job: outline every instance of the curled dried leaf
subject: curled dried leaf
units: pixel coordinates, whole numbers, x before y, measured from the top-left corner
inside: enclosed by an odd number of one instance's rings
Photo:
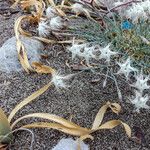
[[[126,133],[128,136],[129,137],[131,137],[131,128],[125,123],[119,120],[112,120],[108,121],[100,126],[99,128],[94,131],[94,132],[98,130],[105,129],[112,129],[116,127],[117,126],[122,124],[124,128]]]
[[[121,106],[117,103],[110,103],[109,106],[113,112],[117,114],[120,113],[121,109]]]
[[[53,121],[62,125],[69,128],[82,130],[87,133],[86,134],[90,131],[86,128],[80,127],[80,126],[74,123],[67,120],[56,115],[45,113],[34,113],[26,115],[22,117],[21,117],[14,122],[11,126],[12,129],[18,122],[19,122],[24,119],[34,117],[32,118],[37,118],[46,119],[50,121]]]
[[[88,134],[88,135],[81,136],[80,139],[81,141],[82,139],[82,141],[86,139],[90,139],[93,140],[94,138],[94,137]]]
[[[21,27],[21,26],[22,21],[26,20],[29,21],[33,19],[33,18],[34,17],[30,16],[22,15],[24,16],[20,16],[15,22],[15,26],[14,27],[16,38],[19,39],[19,36],[20,34],[28,36],[32,36],[31,33],[24,31]]]
[[[28,71],[33,71],[32,67],[31,67],[29,62],[28,59],[27,54],[25,50],[25,48],[21,41],[19,40],[17,40],[17,46],[18,56],[21,64],[24,69],[28,74],[30,72]]]
[[[104,129],[112,129],[117,126],[121,124],[121,121],[119,120],[112,120],[108,121],[100,126],[97,130]]]
[[[123,125],[127,135],[128,135],[129,138],[131,138],[131,127],[130,129],[129,125],[125,124],[127,123],[121,122],[122,126]]]
[[[30,19],[33,17],[29,16],[22,16],[20,17],[16,20],[14,30],[15,30],[15,34],[17,41],[17,50],[19,59],[22,66],[27,73],[31,72],[29,71],[33,71],[33,70],[28,60],[27,54],[24,46],[20,39],[19,35],[22,34],[30,36],[32,35],[29,33],[28,33],[21,28],[21,24],[22,20],[26,19]]]
[[[81,136],[87,133],[88,132],[79,128],[70,128],[57,123],[53,123],[41,122],[37,122],[39,123],[35,123],[23,126],[23,128],[42,128],[55,129],[70,135],[79,136]]]
[[[97,129],[100,125],[102,122],[104,115],[106,111],[109,107],[109,104],[111,103],[107,102],[106,104],[101,107],[96,116],[92,126],[92,130]]]
[[[90,134],[98,130],[107,129],[112,129],[119,125],[123,125],[127,135],[130,137],[131,137],[131,130],[129,126],[125,123],[119,120],[111,120],[101,125],[100,125],[103,119],[105,113],[108,107],[109,109],[110,105],[113,105],[114,107],[121,108],[116,103],[112,103],[108,102],[103,106],[102,106],[96,116],[93,124],[92,129],[89,129],[81,127],[78,125],[72,122],[62,118],[56,115],[44,113],[39,113],[29,114],[22,117],[16,120],[11,126],[11,128],[14,128],[15,125],[22,120],[25,119],[33,117],[44,119],[46,119],[50,121],[56,122],[57,123],[53,123],[41,122],[35,123],[23,126],[25,128],[36,128],[50,128],[58,130],[71,135],[80,136],[80,140],[84,140],[88,138],[93,139],[93,138]],[[116,108],[115,111],[113,112],[116,112]]]
[[[101,107],[96,116],[92,126],[92,129],[97,129],[101,124],[105,113],[108,108],[112,108],[111,109],[113,112],[118,114],[120,112],[121,108],[122,107],[118,104],[116,103],[112,103],[108,102],[106,104]]]
[[[55,73],[56,71],[52,68],[48,66],[41,64],[43,63],[37,62],[33,62],[32,65],[37,73],[51,74]]]
[[[49,82],[49,83],[37,91],[35,92],[31,95],[22,101],[13,109],[8,118],[8,120],[10,123],[12,119],[18,111],[26,105],[33,101],[35,99],[46,91],[47,91],[50,86],[51,86],[51,82]]]

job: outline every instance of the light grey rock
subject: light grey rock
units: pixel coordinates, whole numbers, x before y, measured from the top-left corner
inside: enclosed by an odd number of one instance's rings
[[[61,139],[59,142],[52,150],[77,150],[78,146],[77,148],[78,144],[78,142],[70,138],[66,138],[68,139]],[[81,142],[80,147],[81,145],[81,150],[89,150],[88,145],[87,145],[83,142]]]
[[[13,72],[17,72],[23,70],[20,63],[18,59],[18,55],[16,45],[16,38],[14,37],[12,37],[5,42],[0,49],[0,71],[8,73]],[[39,61],[40,59],[40,55],[42,52],[42,51],[44,48],[43,44],[39,41],[38,40],[27,37],[21,36],[21,40],[23,43],[25,47],[29,61],[30,63],[34,61]]]

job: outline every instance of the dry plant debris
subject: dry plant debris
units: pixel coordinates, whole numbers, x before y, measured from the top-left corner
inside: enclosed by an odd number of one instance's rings
[[[106,81],[108,77],[114,80],[117,88],[119,99],[123,98],[120,92],[115,75],[123,74],[127,82],[128,82],[132,76],[137,82],[130,85],[137,89],[135,90],[136,96],[131,98],[131,103],[133,103],[138,111],[142,108],[149,108],[147,104],[146,104],[149,99],[148,95],[144,95],[146,90],[150,88],[148,84],[149,78],[150,77],[143,74],[142,68],[140,68],[141,74],[138,76],[139,70],[132,66],[132,61],[129,56],[128,58],[122,57],[115,60],[114,67],[117,64],[120,69],[116,72],[113,72],[111,58],[112,54],[116,58],[120,53],[111,50],[110,46],[119,45],[117,40],[121,37],[118,33],[121,33],[126,40],[131,38],[134,32],[129,29],[133,28],[134,19],[132,23],[127,21],[121,25],[121,32],[120,31],[120,27],[116,27],[117,23],[115,17],[112,13],[118,12],[122,15],[118,8],[132,5],[135,10],[135,8],[140,1],[124,2],[126,3],[116,4],[114,7],[110,8],[114,2],[109,4],[102,1],[96,0],[86,1],[88,0],[74,1],[63,0],[62,3],[57,5],[53,0],[16,0],[12,6],[13,9],[19,4],[23,10],[29,10],[30,15],[23,15],[16,20],[14,29],[17,42],[17,47],[18,57],[22,66],[27,73],[34,72],[39,73],[50,74],[52,77],[51,81],[46,85],[19,103],[12,111],[7,118],[5,114],[1,108],[0,111],[0,148],[5,149],[12,139],[13,132],[24,129],[37,128],[45,128],[58,130],[70,135],[77,136],[82,141],[88,138],[93,139],[92,133],[104,129],[112,129],[119,125],[123,126],[128,137],[131,137],[131,130],[128,125],[120,120],[110,120],[102,124],[105,112],[110,108],[113,113],[119,114],[121,107],[118,103],[114,103],[108,102],[100,108],[91,127],[91,128],[84,127],[53,114],[43,113],[37,113],[27,114],[14,121],[12,120],[18,111],[49,89],[49,87],[53,85],[57,88],[66,88],[67,86],[65,82],[71,78],[74,74],[64,76],[60,74],[54,69],[39,62],[35,62],[29,63],[28,57],[24,46],[19,37],[22,35],[34,38],[48,44],[52,43],[65,44],[71,44],[73,45],[67,49],[72,53],[72,58],[78,56],[86,60],[86,66],[90,70],[94,70],[89,60],[93,59],[98,60],[104,60],[105,64],[103,67],[99,64],[99,68],[108,68],[103,85],[106,86]],[[107,37],[105,37],[106,43],[100,39],[102,44],[90,43],[85,37],[83,40],[56,40],[57,35],[61,34],[62,30],[64,32],[69,28],[67,23],[69,19],[79,17],[77,16],[85,17],[97,25],[97,23],[101,34],[104,38],[104,33],[108,33]],[[38,25],[39,36],[32,36],[32,33],[25,31],[22,27],[22,22],[35,23]],[[28,118],[39,118],[48,120],[47,122],[34,122],[30,124],[23,125],[17,129],[15,128],[19,122]],[[138,44],[142,39],[142,43],[149,47],[149,38],[140,35],[140,39],[136,36],[132,38],[132,42]],[[149,5],[148,0],[141,3],[143,8],[145,11],[145,3]],[[131,14],[125,17],[128,19],[133,19]],[[148,23],[149,19],[146,14],[145,19]],[[48,38],[51,36],[55,37],[55,40]],[[114,27],[110,31],[109,26]],[[131,54],[128,52],[134,52],[129,50],[126,54]],[[128,12],[132,13],[132,11],[129,8]],[[128,44],[124,47],[130,48]],[[141,19],[137,18],[136,23]],[[148,11],[144,13],[149,13],[149,9],[146,9]],[[70,28],[75,33],[75,29]],[[99,55],[93,54],[99,52]],[[105,16],[110,15],[110,18]],[[48,122],[48,121],[52,121],[54,123]]]
[[[102,124],[103,119],[104,115],[108,108],[110,108],[113,112],[117,114],[121,111],[121,106],[119,105],[120,104],[107,102],[106,104],[102,106],[98,112],[92,125],[91,129],[84,127],[82,127],[72,122],[53,114],[43,113],[34,113],[25,115],[12,122],[12,120],[17,112],[21,109],[26,105],[33,101],[36,98],[45,92],[52,84],[51,82],[39,90],[33,93],[33,94],[22,101],[15,107],[7,118],[5,114],[1,108],[0,111],[0,131],[1,137],[0,139],[1,143],[1,147],[6,147],[10,143],[12,139],[12,135],[13,131],[22,130],[20,129],[28,128],[26,129],[35,128],[42,128],[55,129],[70,135],[76,136],[80,138],[80,140],[84,140],[88,138],[93,139],[93,138],[90,134],[99,130],[106,129],[112,129],[117,126],[121,124],[124,128],[128,137],[131,137],[131,130],[129,126],[125,123],[120,120],[111,120],[106,122]],[[55,122],[54,123],[46,122],[35,122],[30,124],[24,125],[16,129],[15,128],[16,125],[22,120],[28,118],[38,118],[45,119],[51,121]]]

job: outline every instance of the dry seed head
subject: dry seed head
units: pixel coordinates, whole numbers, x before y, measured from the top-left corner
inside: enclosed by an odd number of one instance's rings
[[[76,3],[72,5],[72,11],[76,13],[76,14],[83,13],[84,13],[84,9],[83,5],[79,4],[80,3]]]
[[[112,55],[117,55],[117,52],[114,52],[110,50],[110,45],[109,43],[106,47],[102,48],[100,48],[100,51],[101,53],[99,58],[102,59],[104,59],[108,62],[110,62],[110,59]]]
[[[49,19],[53,18],[58,16],[57,12],[55,8],[51,6],[49,6],[46,10],[46,17]]]
[[[83,54],[82,54],[84,58],[85,59],[87,64],[89,64],[90,59],[94,58],[95,60],[96,58],[96,56],[94,54],[95,46],[90,46],[92,47],[85,46]]]
[[[56,17],[55,17],[51,19],[49,25],[50,23],[50,25],[51,30],[55,30],[53,31],[57,30],[61,30],[67,28],[68,24],[68,20],[62,17],[58,16]]]
[[[134,88],[138,89],[142,94],[144,90],[149,89],[150,89],[150,85],[149,87],[148,82],[150,80],[149,76],[145,76],[144,78],[144,75],[142,73],[142,71],[140,74],[136,76],[136,82],[130,86],[136,87]]]
[[[65,88],[66,88],[70,86],[65,83],[74,76],[74,74],[70,74],[65,76],[64,75],[60,75],[60,73],[58,72],[54,72],[52,75],[52,81],[51,82],[55,85],[56,89]]]
[[[70,51],[72,54],[72,59],[73,59],[77,56],[82,56],[83,58],[83,54],[84,48],[86,45],[87,44],[78,44],[73,42],[72,46],[67,48],[69,52]]]
[[[137,72],[139,71],[135,68],[131,66],[131,61],[130,56],[127,60],[122,63],[117,62],[118,66],[119,64],[120,70],[116,73],[119,74],[124,74],[127,79],[129,78],[129,74],[132,72]]]
[[[150,105],[149,107],[146,103],[148,102],[149,98],[149,96],[147,95],[143,96],[142,93],[138,92],[140,91],[135,91],[135,96],[132,96],[130,99],[131,103],[135,105],[136,109],[136,110],[138,113],[141,108],[149,109],[150,107]]]
[[[40,37],[46,37],[50,35],[51,31],[50,26],[49,26],[47,21],[45,20],[41,20],[38,25],[38,33]]]

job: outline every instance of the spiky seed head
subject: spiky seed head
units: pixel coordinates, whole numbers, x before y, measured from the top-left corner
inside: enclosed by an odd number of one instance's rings
[[[150,105],[149,107],[146,103],[148,102],[149,98],[149,96],[147,95],[143,96],[142,93],[138,92],[140,91],[135,91],[135,96],[132,96],[130,99],[131,103],[135,105],[137,113],[138,112],[139,112],[141,108],[149,109],[150,107]]]
[[[42,37],[46,37],[50,35],[51,31],[50,27],[47,21],[48,20],[41,20],[38,25],[38,30],[37,28],[39,36]]]
[[[129,74],[132,72],[137,72],[139,71],[135,68],[131,66],[131,61],[130,56],[127,60],[122,63],[117,62],[117,64],[118,64],[120,68],[118,72],[116,73],[119,74],[124,74],[127,80],[129,78]]]

